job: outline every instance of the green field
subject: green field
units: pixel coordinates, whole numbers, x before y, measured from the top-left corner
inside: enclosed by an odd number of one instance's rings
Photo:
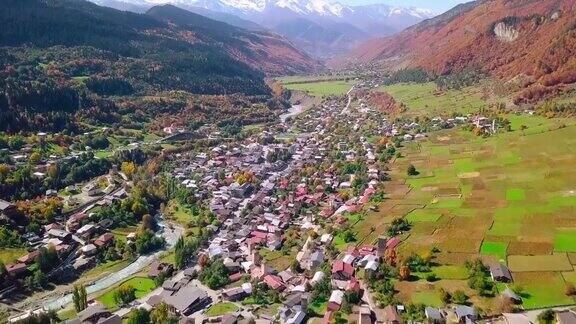
[[[228,302],[221,302],[211,306],[206,310],[205,315],[209,317],[213,317],[220,316],[238,311],[239,307],[232,303]]]
[[[504,115],[510,120],[512,131],[483,138],[461,129],[444,130],[430,133],[425,141],[404,143],[403,156],[395,161],[391,171],[392,179],[404,180],[411,189],[407,195],[398,198],[405,204],[421,205],[425,207],[407,210],[404,216],[413,224],[409,236],[399,248],[399,253],[403,256],[428,250],[433,245],[440,250],[434,261],[441,266],[431,269],[440,280],[434,282],[434,286],[450,290],[467,288],[463,266],[465,261],[481,257],[487,263],[499,260],[508,263],[515,281],[517,276],[527,291],[525,307],[531,308],[574,303],[563,294],[566,276],[576,281],[571,260],[567,254],[576,251],[576,177],[573,166],[576,162],[576,127],[573,120],[553,119],[524,115]],[[400,293],[407,295],[417,292],[430,293],[424,289],[400,285]],[[421,174],[415,177],[408,177],[405,170],[412,163]],[[486,308],[495,307],[489,299],[477,299]],[[544,275],[527,278],[532,272]],[[560,127],[563,122],[567,127]],[[520,130],[522,124],[526,129]]]
[[[521,287],[522,291],[520,295],[523,300],[523,307],[526,309],[531,309],[555,306],[570,305],[574,304],[574,299],[565,295],[564,292],[564,288],[565,284],[560,274],[548,272],[536,272],[534,273],[528,273],[517,275],[515,278],[515,282],[517,286]]]
[[[442,215],[436,212],[428,210],[417,209],[410,213],[406,216],[406,219],[411,222],[434,222],[438,220]]]
[[[554,250],[558,252],[576,252],[576,229],[572,228],[566,229],[559,229],[555,237],[554,246]]]
[[[507,243],[501,242],[494,242],[484,241],[481,246],[480,253],[483,255],[490,255],[495,257],[499,260],[506,260],[507,252]]]
[[[106,308],[113,311],[119,308],[119,305],[115,302],[114,297],[114,293],[118,287],[126,285],[132,285],[136,290],[135,294],[137,299],[142,297],[154,290],[156,286],[154,280],[144,277],[134,277],[123,282],[115,288],[113,288],[97,298],[96,299],[106,306]]]
[[[285,85],[285,88],[292,90],[297,90],[306,92],[311,95],[315,96],[338,95],[342,95],[347,93],[351,88],[354,84],[354,82],[348,81],[323,81],[321,82],[299,83],[293,83]]]
[[[386,86],[381,86],[379,90],[386,92],[393,96],[398,101],[402,102],[407,105],[409,115],[426,115],[430,116],[441,115],[447,115],[453,112],[456,112],[464,114],[476,112],[480,109],[486,107],[487,103],[481,99],[481,89],[474,87],[469,87],[462,90],[450,90],[442,92],[438,92],[435,83],[431,82],[423,84],[405,83]]]
[[[22,248],[5,248],[0,250],[0,261],[2,261],[5,265],[8,264],[12,263],[18,259],[19,258],[23,256],[28,252],[26,249]]]
[[[412,293],[411,299],[412,303],[417,304],[421,304],[433,306],[437,307],[441,307],[443,304],[442,300],[440,298],[439,294],[436,292],[417,292],[413,294]]]

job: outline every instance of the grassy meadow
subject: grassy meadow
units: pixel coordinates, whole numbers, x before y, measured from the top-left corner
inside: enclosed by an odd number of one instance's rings
[[[513,131],[486,138],[477,137],[467,131],[455,129],[431,133],[426,141],[407,143],[403,149],[403,157],[394,162],[392,179],[402,179],[412,190],[403,197],[406,204],[422,204],[423,208],[412,211],[405,216],[412,224],[410,235],[398,249],[403,256],[426,251],[434,246],[440,250],[435,260],[439,267],[463,267],[465,261],[480,257],[487,263],[506,262],[513,274],[514,285],[522,289],[523,305],[527,309],[558,305],[574,304],[574,299],[564,295],[566,281],[576,281],[574,270],[576,258],[571,255],[576,249],[576,177],[572,167],[576,161],[576,126],[570,120],[551,120],[539,117],[509,115]],[[467,286],[465,278],[443,275],[433,270],[441,280],[423,285],[423,280],[400,284],[399,288],[413,296],[430,296],[441,287],[449,291],[463,289],[474,303],[489,309],[495,307],[492,300],[477,296]],[[408,177],[406,171],[409,164],[414,164],[421,175]],[[528,129],[521,131],[519,125],[526,125]]]
[[[468,87],[461,90],[451,90],[438,92],[435,82],[431,82],[422,84],[408,83],[403,83],[386,86],[380,86],[378,90],[386,92],[393,96],[397,101],[402,102],[406,105],[408,109],[406,115],[427,115],[431,116],[438,115],[446,115],[455,112],[464,114],[476,112],[481,108],[485,108],[487,104],[482,98],[482,90],[478,87]]]
[[[291,83],[285,84],[284,87],[290,90],[295,90],[307,92],[310,95],[321,97],[321,96],[334,95],[342,95],[347,93],[355,83],[352,81],[323,81],[321,82],[313,82]]]
[[[111,290],[109,290],[97,298],[96,299],[102,303],[108,309],[112,311],[118,310],[119,306],[114,299],[114,294],[118,287],[122,286],[126,286],[130,285],[136,289],[135,293],[136,299],[140,298],[145,296],[156,288],[155,282],[151,279],[146,277],[134,277],[125,281]]]

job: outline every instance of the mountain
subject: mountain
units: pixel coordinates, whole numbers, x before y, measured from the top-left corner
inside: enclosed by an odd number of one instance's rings
[[[205,37],[220,44],[230,55],[238,60],[246,63],[253,67],[258,68],[271,75],[292,74],[312,71],[320,65],[308,56],[299,51],[279,35],[265,31],[249,31],[199,15],[172,5],[163,5],[150,8],[145,14],[160,21],[164,21],[170,24],[175,24],[185,31],[195,31],[200,38]]]
[[[576,3],[572,0],[484,0],[461,5],[442,15],[416,25],[392,37],[376,39],[365,43],[355,50],[347,59],[347,63],[375,63],[397,67],[421,67],[439,74],[447,74],[471,68],[478,68],[503,80],[522,81],[522,86],[528,88],[517,98],[517,102],[528,101],[546,94],[554,93],[565,85],[576,82]]]
[[[291,73],[304,73],[317,68],[317,62],[297,50],[282,37],[272,33],[248,31],[171,6],[152,7],[145,15],[104,7],[82,0],[3,0],[0,4],[0,68],[0,130],[9,132],[30,131],[77,132],[81,127],[79,121],[102,125],[121,124],[128,127],[140,127],[160,115],[175,116],[186,108],[195,116],[205,120],[231,117],[225,111],[234,112],[233,107],[267,107],[250,113],[244,120],[259,121],[262,113],[279,106],[265,80],[267,75]],[[203,98],[212,96],[220,103],[210,105],[224,109],[200,109]]]
[[[226,60],[237,60],[265,73],[275,75],[307,72],[316,68],[318,63],[296,49],[282,37],[272,33],[248,31],[171,6],[154,7],[148,10],[147,14],[139,14],[102,7],[83,0],[25,0],[21,1],[7,0],[2,3],[2,11],[0,23],[5,26],[0,32],[0,45],[16,46],[29,43],[43,47],[56,45],[77,46],[87,45],[117,53],[121,55],[140,56],[151,53],[184,52],[189,55],[199,52],[218,52],[214,57],[227,56]]]
[[[205,8],[180,4],[179,7],[186,10],[206,17],[215,20],[229,24],[243,29],[263,31],[263,27],[253,22],[228,13],[213,11]],[[144,13],[157,4],[143,2],[141,3],[135,3],[125,2],[121,0],[93,0],[91,1],[99,5],[123,11],[128,11],[136,13]]]
[[[374,37],[389,36],[425,19],[430,18],[436,14],[427,9],[397,7],[381,4],[377,4],[361,6],[348,6],[323,0],[92,0],[101,4],[118,8],[126,8],[131,5],[139,8],[148,7],[160,3],[169,3],[177,6],[239,27],[256,30],[256,26],[261,26],[284,35],[296,45],[317,57],[324,58],[347,52],[366,40]],[[248,21],[255,25],[246,24]]]

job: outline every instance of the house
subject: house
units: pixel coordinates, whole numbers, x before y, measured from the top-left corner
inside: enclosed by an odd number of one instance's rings
[[[429,323],[434,324],[441,324],[446,322],[445,318],[440,309],[428,306],[425,309],[425,315]]]
[[[171,275],[174,269],[173,265],[168,263],[160,262],[159,263],[156,259],[150,264],[150,269],[148,273],[148,277],[153,278],[155,278],[161,275]]]
[[[340,261],[335,261],[333,264],[331,273],[333,278],[339,280],[350,280],[354,274],[354,269],[352,265],[339,260]]]
[[[494,281],[508,282],[512,282],[512,277],[510,272],[509,270],[504,264],[500,263],[495,263],[490,265],[490,270],[491,276]]]
[[[191,314],[205,306],[210,300],[206,292],[200,289],[193,286],[185,286],[172,295],[166,297],[165,302],[175,308],[179,314],[187,316]]]
[[[269,275],[271,274],[264,276],[264,281],[271,289],[279,291],[283,291],[286,288],[281,278],[275,275]]]
[[[98,303],[88,307],[82,311],[77,314],[77,319],[72,321],[72,323],[79,323],[86,324],[84,323],[97,324],[121,324],[122,322],[121,318],[117,315],[114,315],[109,311],[101,304]]]
[[[360,324],[371,324],[373,323],[372,318],[372,314],[370,308],[367,306],[360,306],[358,310],[358,319],[357,323]]]
[[[106,233],[97,238],[94,243],[98,248],[103,248],[111,244],[114,240],[114,235],[111,233]]]
[[[24,264],[29,265],[33,263],[39,255],[39,250],[35,250],[19,258],[17,261]]]
[[[377,257],[381,257],[380,258],[384,257],[385,251],[387,247],[387,240],[386,238],[381,236],[381,237],[378,238],[377,249]]]
[[[229,276],[229,281],[232,282],[236,282],[243,278],[243,274],[241,272],[237,272],[230,275]]]
[[[310,284],[313,286],[320,282],[321,281],[325,278],[325,276],[324,272],[320,271],[316,271],[314,275],[310,281]]]
[[[456,316],[459,323],[464,323],[473,322],[478,319],[478,315],[476,311],[473,307],[462,305],[457,305],[454,310]]]
[[[557,311],[556,316],[558,324],[575,324],[576,322],[576,313],[570,310],[565,310],[561,311]]]
[[[310,255],[310,258],[308,264],[308,270],[313,271],[314,271],[323,263],[324,259],[324,255],[323,251],[319,250],[320,251],[316,251]]]
[[[70,239],[71,237],[71,233],[67,232],[67,231],[56,228],[50,228],[47,233],[49,237],[56,238],[60,239],[62,241],[66,241]]]
[[[17,277],[22,274],[27,272],[27,268],[26,264],[22,263],[12,263],[14,264],[9,264],[5,266],[6,270],[9,275],[13,277]]]
[[[397,324],[401,323],[401,319],[397,309],[395,306],[389,305],[383,309],[383,312],[384,322],[388,324]]]
[[[82,254],[86,256],[92,256],[97,254],[98,250],[98,248],[93,244],[88,244],[84,246],[81,249]]]
[[[346,289],[347,293],[349,291],[353,292],[358,293],[361,291],[361,287],[360,283],[357,279],[353,277],[348,283],[346,287]]]
[[[254,190],[254,186],[250,183],[244,183],[237,188],[233,190],[233,196],[237,198],[244,198],[249,196]]]
[[[95,225],[93,224],[87,224],[78,229],[76,233],[79,237],[80,237],[84,239],[89,239],[93,234],[95,230]]]
[[[340,290],[333,290],[329,299],[329,303],[328,304],[327,309],[335,312],[339,310],[342,304],[344,296],[344,292]]]
[[[222,294],[222,298],[231,301],[238,301],[243,299],[249,295],[241,288],[243,287],[235,287],[223,291]]]
[[[299,310],[292,316],[286,320],[286,324],[297,324],[304,323],[305,317],[306,319],[307,314],[305,310]]]

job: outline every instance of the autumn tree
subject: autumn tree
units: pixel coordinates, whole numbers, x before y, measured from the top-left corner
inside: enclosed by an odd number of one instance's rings
[[[409,266],[407,265],[402,265],[399,269],[399,279],[402,281],[407,280],[409,279],[411,275]]]
[[[393,249],[386,249],[384,255],[384,259],[388,265],[389,264],[391,266],[395,266],[397,261],[397,254],[395,250]]]
[[[127,177],[131,177],[135,172],[136,171],[136,167],[135,163],[128,161],[124,162],[122,162],[121,166],[121,170]]]
[[[39,163],[41,159],[41,154],[38,152],[34,152],[30,155],[29,160],[30,164],[31,164],[35,165]]]

